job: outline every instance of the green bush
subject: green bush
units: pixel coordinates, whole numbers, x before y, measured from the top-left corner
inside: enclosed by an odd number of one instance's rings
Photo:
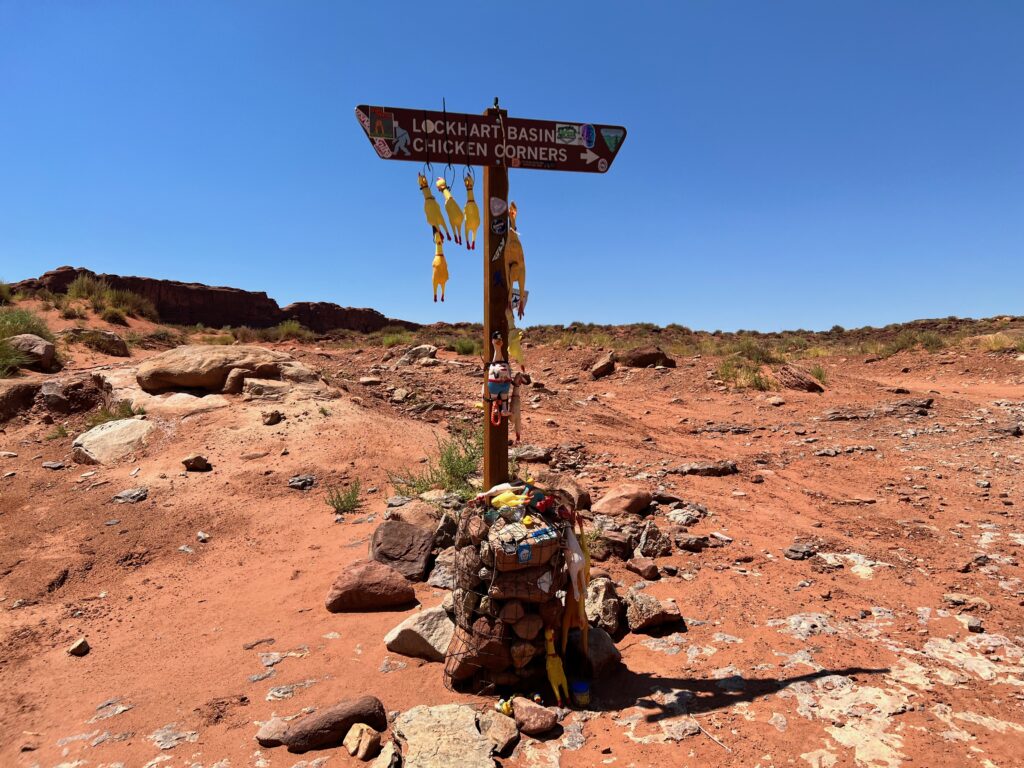
[[[347,488],[333,487],[329,488],[326,497],[327,504],[333,508],[335,512],[340,514],[353,512],[361,506],[360,494],[361,490],[361,481],[355,479]]]
[[[109,289],[106,294],[106,300],[109,305],[122,309],[128,315],[132,317],[140,317],[155,321],[159,318],[156,308],[152,301],[134,292],[122,289]]]
[[[55,338],[42,319],[32,312],[28,310],[9,307],[0,307],[0,339],[26,333],[35,335],[52,342]]]
[[[24,353],[10,346],[6,341],[0,340],[0,378],[8,378],[18,371],[19,368],[32,362]]]
[[[129,290],[113,288],[105,281],[89,275],[80,275],[68,285],[67,296],[72,299],[87,299],[95,313],[101,313],[109,307],[119,309],[123,315],[146,318],[154,321],[158,319],[156,308],[152,301]]]
[[[57,425],[54,430],[44,437],[48,440],[52,440],[66,438],[68,435],[68,431],[64,425]]]
[[[129,401],[120,401],[113,408],[105,406],[101,408],[96,412],[88,416],[85,423],[87,428],[92,428],[98,425],[112,421],[130,418],[136,415],[140,415],[144,413],[143,409],[135,410]]]
[[[313,338],[314,334],[303,326],[296,319],[288,319],[283,321],[277,326],[268,330],[267,335],[269,339],[274,341],[295,340],[301,340],[305,341]]]
[[[939,334],[933,331],[925,331],[920,334],[918,338],[919,342],[923,348],[929,352],[936,352],[940,351],[946,347],[946,342]]]
[[[10,304],[14,302],[14,298],[13,293],[9,285],[5,281],[0,281],[0,306]]]
[[[69,285],[66,292],[68,296],[73,299],[88,299],[101,298],[105,297],[110,288],[106,282],[90,275],[83,274],[76,277]]]
[[[479,341],[468,339],[457,339],[454,344],[454,348],[457,353],[461,355],[474,355],[479,353],[481,345]]]
[[[470,478],[479,472],[483,456],[483,432],[481,427],[476,433],[464,428],[457,429],[446,439],[437,438],[438,452],[436,457],[429,459],[422,470],[407,470],[403,475],[390,475],[389,480],[398,493],[415,496],[432,489],[439,489],[458,494],[467,500],[476,494],[470,483]]]
[[[119,307],[106,307],[100,314],[101,319],[106,322],[119,325],[126,326],[128,325],[127,319],[124,312]]]
[[[823,385],[827,385],[827,373],[821,364],[817,364],[809,370],[809,373]]]
[[[80,307],[69,304],[66,304],[61,310],[61,317],[68,320],[79,319],[84,319],[87,317],[85,310]]]

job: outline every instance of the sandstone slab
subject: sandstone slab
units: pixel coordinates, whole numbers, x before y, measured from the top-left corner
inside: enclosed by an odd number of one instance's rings
[[[385,645],[389,651],[405,656],[421,658],[431,661],[444,662],[446,652],[453,636],[455,625],[443,607],[439,606],[434,608],[426,609],[408,618],[392,629],[384,638]]]
[[[142,447],[155,429],[154,425],[146,420],[136,419],[122,419],[101,424],[78,436],[72,444],[74,461],[84,464],[105,464],[114,462]]]
[[[431,707],[420,705],[400,714],[394,724],[394,732],[404,745],[403,756],[403,768],[494,768],[494,762],[491,756],[492,742],[480,732],[477,726],[476,713],[471,707],[458,704],[448,704]]]

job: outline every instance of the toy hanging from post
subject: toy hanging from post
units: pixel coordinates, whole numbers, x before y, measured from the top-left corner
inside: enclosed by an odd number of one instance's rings
[[[445,200],[445,208],[453,233],[456,244],[462,245],[462,227],[464,219],[464,215],[462,210],[452,195],[444,178],[440,177],[436,181],[436,186],[443,195]]]
[[[514,429],[514,441],[517,445],[521,440],[521,389],[532,382],[531,378],[525,371],[514,373],[511,401],[511,406],[512,422]]]
[[[480,226],[480,214],[479,209],[474,197],[473,186],[474,188],[474,179],[468,172],[464,177],[464,182],[467,194],[467,199],[464,209],[465,231],[465,238],[467,249],[471,250],[475,249],[476,239],[476,232]]]
[[[424,209],[428,224],[430,225],[435,232],[440,233],[442,229],[450,241],[452,239],[439,204],[432,194],[426,177],[420,172],[418,176],[419,185],[424,198]]]
[[[432,265],[432,281],[434,302],[437,302],[437,290],[439,285],[441,289],[441,301],[444,302],[445,298],[445,285],[448,279],[448,272],[446,260],[443,251],[443,238],[438,230],[434,229],[435,253]]]
[[[496,331],[491,334],[491,339],[494,350],[492,360],[488,368],[487,378],[483,390],[483,400],[491,402],[490,421],[495,426],[500,426],[502,418],[507,418],[510,414],[512,387],[512,374],[510,365],[503,355],[504,343],[500,332]]]
[[[506,284],[509,291],[510,308],[512,307],[513,297],[518,295],[518,305],[516,309],[519,318],[523,319],[528,293],[525,286],[526,278],[525,258],[516,223],[517,209],[515,202],[511,202],[508,209],[510,222],[504,256],[505,256]],[[513,282],[518,283],[518,289],[513,290]]]

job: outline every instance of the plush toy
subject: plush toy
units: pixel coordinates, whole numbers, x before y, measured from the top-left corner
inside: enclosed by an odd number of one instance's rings
[[[521,388],[527,384],[531,383],[531,378],[526,372],[516,372],[513,377],[513,388],[511,402],[512,421],[514,427],[515,443],[519,443],[521,439]]]
[[[494,331],[491,338],[494,349],[492,360],[488,368],[487,380],[484,385],[483,398],[491,401],[491,423],[496,426],[500,425],[501,419],[509,417],[512,385],[512,374],[510,365],[503,355],[504,344],[500,332]]]
[[[464,217],[462,210],[452,195],[444,179],[440,177],[436,180],[436,186],[443,194],[445,201],[445,208],[453,233],[456,244],[462,244],[462,228]]]
[[[513,297],[516,293],[513,289],[513,282],[518,283],[518,303],[517,312],[519,319],[523,318],[528,294],[525,287],[526,275],[525,260],[522,245],[519,238],[516,226],[517,206],[512,201],[509,206],[509,214],[510,222],[504,256],[505,260],[506,282],[509,292],[509,305],[511,309]]]
[[[450,234],[439,204],[433,195],[430,189],[429,184],[425,176],[418,174],[419,185],[424,198],[424,209],[428,224],[431,226],[434,232],[440,233],[442,228],[450,241],[452,239]]]
[[[474,197],[473,187],[474,181],[471,176],[467,175],[464,178],[467,195],[467,200],[464,208],[465,228],[465,237],[467,249],[475,249],[476,237],[476,231],[480,225],[480,214],[479,209]]]
[[[545,631],[546,665],[547,675],[556,699],[557,706],[563,706],[563,701],[567,702],[569,698],[569,690],[561,659],[554,650],[554,634],[552,629],[548,627]],[[565,696],[563,700],[563,691]]]
[[[443,239],[439,230],[434,229],[435,250],[435,254],[432,265],[432,278],[434,302],[437,302],[437,290],[439,285],[441,289],[441,301],[444,302],[445,298],[445,285],[449,278],[446,260],[442,249]]]

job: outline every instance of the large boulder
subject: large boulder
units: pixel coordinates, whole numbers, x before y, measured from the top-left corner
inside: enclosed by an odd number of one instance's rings
[[[72,444],[74,461],[83,464],[107,464],[118,460],[142,447],[155,428],[149,421],[138,419],[121,419],[101,424],[78,436]]]
[[[592,507],[593,513],[614,516],[626,514],[638,514],[650,505],[653,497],[649,490],[641,486],[633,484],[620,484],[609,489]]]
[[[807,371],[799,367],[787,364],[781,366],[773,376],[781,386],[787,389],[816,393],[824,392],[824,386]]]
[[[375,530],[371,540],[370,554],[374,560],[390,566],[412,581],[422,581],[426,579],[433,542],[432,532],[412,524],[397,520],[386,520]]]
[[[36,397],[40,390],[41,385],[39,381],[5,380],[0,380],[0,424],[31,408]]]
[[[381,732],[387,729],[387,717],[382,702],[374,696],[365,696],[357,699],[345,700],[290,723],[284,733],[278,735],[278,739],[292,752],[304,752],[314,749],[341,744],[353,725],[363,723]]]
[[[86,375],[80,375],[67,378],[49,379],[43,383],[40,392],[40,397],[45,407],[52,412],[66,414],[87,411],[99,403],[102,398],[102,394],[93,377]]]
[[[392,629],[384,638],[385,645],[389,651],[402,655],[440,662],[444,661],[446,652],[453,636],[455,625],[444,608],[439,606],[424,610],[408,618]]]
[[[26,333],[8,337],[5,341],[12,348],[20,352],[29,361],[26,366],[42,371],[50,371],[54,369],[56,361],[56,352],[54,344],[36,335]]]
[[[479,732],[475,710],[469,706],[458,704],[448,704],[431,707],[419,705],[399,715],[394,724],[394,733],[403,744],[403,768],[494,768],[494,762],[490,755],[493,747],[491,740]]]
[[[416,601],[415,593],[409,581],[400,573],[390,566],[374,561],[363,561],[350,566],[340,573],[332,585],[325,602],[327,610],[333,612],[361,612],[406,606]]]
[[[411,348],[395,362],[395,367],[411,365],[425,358],[436,358],[438,347],[427,344],[423,344]]]
[[[612,638],[606,631],[599,627],[591,627],[588,636],[588,648],[590,664],[594,677],[599,678],[613,671],[621,662],[621,653],[616,646]]]
[[[419,499],[415,499],[401,506],[389,509],[384,513],[387,519],[400,520],[430,531],[432,533],[436,530],[441,519],[441,510],[434,505]]]
[[[106,330],[83,328],[72,328],[58,332],[58,336],[68,343],[81,343],[94,350],[106,355],[120,357],[130,357],[130,351],[125,340],[115,333]]]
[[[638,368],[645,368],[649,366],[660,366],[670,368],[676,368],[676,362],[657,346],[648,346],[616,353],[616,360],[624,366]]]
[[[284,353],[255,346],[184,345],[167,351],[148,359],[140,365],[137,372],[138,383],[146,392],[158,392],[176,389],[206,390],[212,392],[224,392],[232,371],[242,371],[232,375],[232,386],[240,391],[244,378],[280,379],[291,381],[307,382],[319,380],[317,374]]]

